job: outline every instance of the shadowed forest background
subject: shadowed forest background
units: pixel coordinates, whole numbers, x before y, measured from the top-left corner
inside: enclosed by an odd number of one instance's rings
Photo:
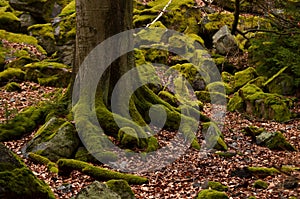
[[[82,0],[0,0],[0,193],[0,198],[158,198],[277,198],[295,199],[300,197],[300,100],[300,51],[300,27],[299,0],[235,0],[229,1],[181,0],[137,0],[124,2],[120,0],[114,2],[93,0],[88,4]],[[145,27],[167,29],[182,33],[187,37],[162,35],[144,36],[142,30],[133,36],[146,45],[127,54],[112,63],[98,84],[95,103],[96,115],[106,138],[126,152],[122,158],[109,151],[99,153],[95,145],[105,150],[99,130],[89,118],[92,108],[82,99],[70,102],[75,79],[83,60],[95,46],[111,36],[128,29]],[[155,161],[172,162],[161,170],[125,173],[97,160],[91,153],[98,154],[102,160],[117,160],[118,166],[131,170],[121,163],[128,162],[137,165],[141,164],[140,160],[132,158],[131,153],[145,155],[169,145],[179,129],[181,120],[186,121],[182,132],[188,137],[193,130],[192,124],[199,124],[195,137],[191,138],[191,145],[181,157],[173,160],[171,154]],[[130,117],[125,117],[122,112],[115,114],[112,110],[110,102],[111,94],[120,77],[134,67],[138,69],[141,79],[159,80],[160,84],[148,84],[137,89],[129,100]],[[222,78],[216,81],[214,74],[205,78],[200,72],[203,68],[196,66],[172,51],[168,45],[175,42],[177,50],[201,59],[205,64],[214,63]],[[158,131],[153,127],[150,108],[158,103],[168,116],[164,128]],[[220,101],[214,102],[223,111],[222,100],[226,103],[227,110],[221,125],[214,117],[212,111],[211,96],[216,96]],[[174,92],[173,86],[187,91],[190,84],[197,99],[190,101]],[[89,146],[82,142],[78,135],[78,129],[82,132]],[[120,127],[114,120],[115,115],[125,126]],[[157,75],[143,77],[150,71]],[[146,72],[142,65],[148,65]],[[186,109],[192,116],[185,114]]]

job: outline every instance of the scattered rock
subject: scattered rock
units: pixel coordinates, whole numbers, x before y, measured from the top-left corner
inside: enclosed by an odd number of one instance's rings
[[[227,25],[224,25],[217,33],[213,35],[213,43],[216,49],[217,53],[224,55],[233,54],[237,52],[238,48],[238,44],[233,35],[231,34],[229,29]]]
[[[215,199],[213,198],[222,199],[229,199],[229,197],[223,192],[218,191],[209,189],[205,189],[201,191],[200,191],[197,197],[197,199]]]
[[[254,182],[253,187],[255,188],[262,189],[266,189],[268,187],[268,183],[264,181],[260,180],[258,180]]]

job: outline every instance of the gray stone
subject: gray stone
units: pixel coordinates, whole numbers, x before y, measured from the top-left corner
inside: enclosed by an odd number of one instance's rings
[[[19,19],[20,19],[21,26],[21,30],[22,32],[26,32],[28,27],[33,26],[31,25],[37,24],[37,22],[32,15],[31,15],[27,13],[22,13],[24,14],[20,15]]]
[[[216,49],[217,53],[222,54],[222,55],[233,54],[238,50],[238,46],[237,42],[232,34],[231,34],[229,29],[227,25],[224,25],[219,31],[213,35],[213,43]]]

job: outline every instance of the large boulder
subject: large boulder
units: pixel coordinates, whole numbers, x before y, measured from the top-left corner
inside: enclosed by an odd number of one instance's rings
[[[42,181],[35,177],[33,173],[29,170],[19,157],[13,153],[2,144],[0,142],[0,198],[21,198],[28,199],[37,198],[54,199],[55,197],[50,188],[46,183]]]
[[[26,152],[34,152],[38,154],[46,157],[52,161],[56,162],[59,158],[70,158],[74,155],[77,150],[80,143],[75,127],[71,123],[67,122],[62,123],[62,119],[52,118],[44,125],[40,128],[36,135],[27,147]]]
[[[230,111],[235,111],[244,112],[251,115],[269,120],[273,120],[281,122],[287,121],[290,119],[291,115],[289,108],[284,97],[276,94],[265,93],[258,87],[252,84],[247,84],[241,88],[235,93],[234,93],[233,97],[229,100],[227,108]]]
[[[71,76],[71,68],[68,66],[60,63],[48,61],[40,61],[42,62],[37,62],[25,65],[26,72],[26,76],[25,79],[31,81],[37,82],[41,85],[59,87],[67,87],[69,83]]]

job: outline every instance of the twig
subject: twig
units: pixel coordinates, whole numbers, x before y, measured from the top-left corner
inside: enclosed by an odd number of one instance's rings
[[[148,27],[153,24],[157,21],[158,21],[158,20],[163,14],[164,12],[165,14],[166,10],[170,4],[171,4],[172,0],[169,0],[169,1],[163,9],[159,14],[154,20],[155,21],[150,22],[152,23],[147,24],[146,28],[147,27]]]

